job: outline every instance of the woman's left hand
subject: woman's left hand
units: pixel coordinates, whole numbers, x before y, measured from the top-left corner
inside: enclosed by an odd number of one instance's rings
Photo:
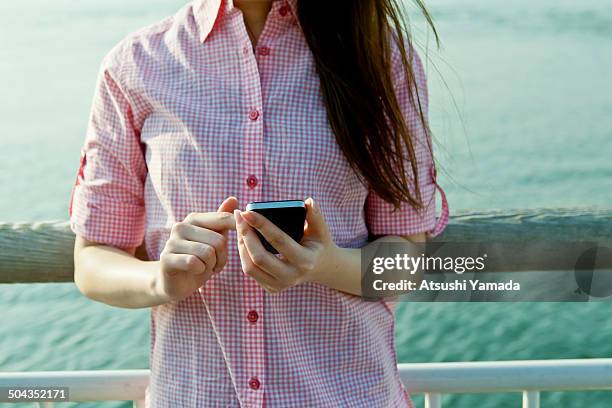
[[[251,211],[241,212],[235,209],[234,214],[236,221],[238,247],[243,271],[257,281],[263,288],[272,293],[278,292],[305,282],[318,282],[320,274],[329,271],[339,249],[334,243],[322,213],[311,197],[305,201],[306,207],[306,225],[303,240],[299,244],[261,214]],[[280,257],[274,255],[266,250],[256,234],[257,229],[279,253]]]

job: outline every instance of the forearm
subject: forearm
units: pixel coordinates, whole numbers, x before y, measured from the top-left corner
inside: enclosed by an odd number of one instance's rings
[[[377,246],[383,242],[396,242],[404,240],[407,244],[425,241],[425,234],[417,234],[417,235],[401,237],[397,236],[385,236],[369,243],[364,247],[360,249],[350,248],[336,248],[330,257],[330,261],[323,271],[317,274],[316,282],[340,291],[359,296],[363,294],[362,287],[362,272],[361,267],[362,255],[362,251],[368,252],[368,247]],[[414,244],[415,256],[417,256],[418,249]]]
[[[80,248],[75,259],[75,282],[80,291],[88,297],[94,300],[118,307],[127,308],[143,308],[165,303],[164,299],[156,293],[155,287],[157,271],[159,267],[159,262],[153,261],[142,261],[128,253],[113,247],[101,245],[93,245]]]

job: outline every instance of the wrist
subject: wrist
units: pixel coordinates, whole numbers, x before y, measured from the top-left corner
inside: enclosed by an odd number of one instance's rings
[[[322,257],[325,261],[321,263],[321,267],[318,270],[314,281],[324,286],[343,292],[354,295],[359,295],[362,293],[361,282],[361,250],[354,248],[343,248],[335,245],[330,247]]]
[[[146,262],[149,273],[148,275],[149,277],[147,286],[148,290],[148,295],[152,300],[155,305],[167,303],[170,300],[167,295],[163,289],[163,273],[161,270],[161,261],[149,261]]]
[[[332,240],[322,252],[321,260],[313,272],[311,281],[317,283],[327,286],[330,286],[330,278],[333,278],[337,270],[342,268],[343,258],[345,257],[344,248],[338,247]]]

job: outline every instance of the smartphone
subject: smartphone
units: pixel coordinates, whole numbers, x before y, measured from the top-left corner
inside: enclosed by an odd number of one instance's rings
[[[295,242],[300,242],[303,237],[304,231],[304,227],[306,216],[306,207],[304,201],[300,200],[283,200],[277,201],[254,202],[250,203],[246,206],[246,210],[256,212],[264,216],[291,237]],[[278,251],[263,237],[259,231],[256,231],[264,247],[271,253],[278,254]]]

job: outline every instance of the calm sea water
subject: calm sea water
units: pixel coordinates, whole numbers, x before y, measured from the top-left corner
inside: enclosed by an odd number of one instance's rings
[[[442,179],[453,209],[610,206],[612,200],[612,4],[606,0],[512,0],[432,0],[428,3],[437,21],[444,45],[439,52],[430,46],[429,78],[431,94],[431,122],[436,134],[438,155],[445,172]],[[125,34],[174,12],[183,2],[174,0],[33,1],[0,3],[0,221],[67,219],[67,205],[78,161],[98,66],[103,55]],[[397,315],[397,345],[400,362],[612,357],[612,333],[609,304],[402,304]],[[0,370],[50,370],[148,367],[148,310],[121,310],[88,301],[70,284],[0,286]],[[612,406],[612,393],[548,393],[543,396],[544,406],[605,408]],[[447,396],[445,407],[519,407],[520,395]],[[416,36],[424,45],[428,40],[416,16]],[[125,406],[120,403],[107,403],[102,406]]]

